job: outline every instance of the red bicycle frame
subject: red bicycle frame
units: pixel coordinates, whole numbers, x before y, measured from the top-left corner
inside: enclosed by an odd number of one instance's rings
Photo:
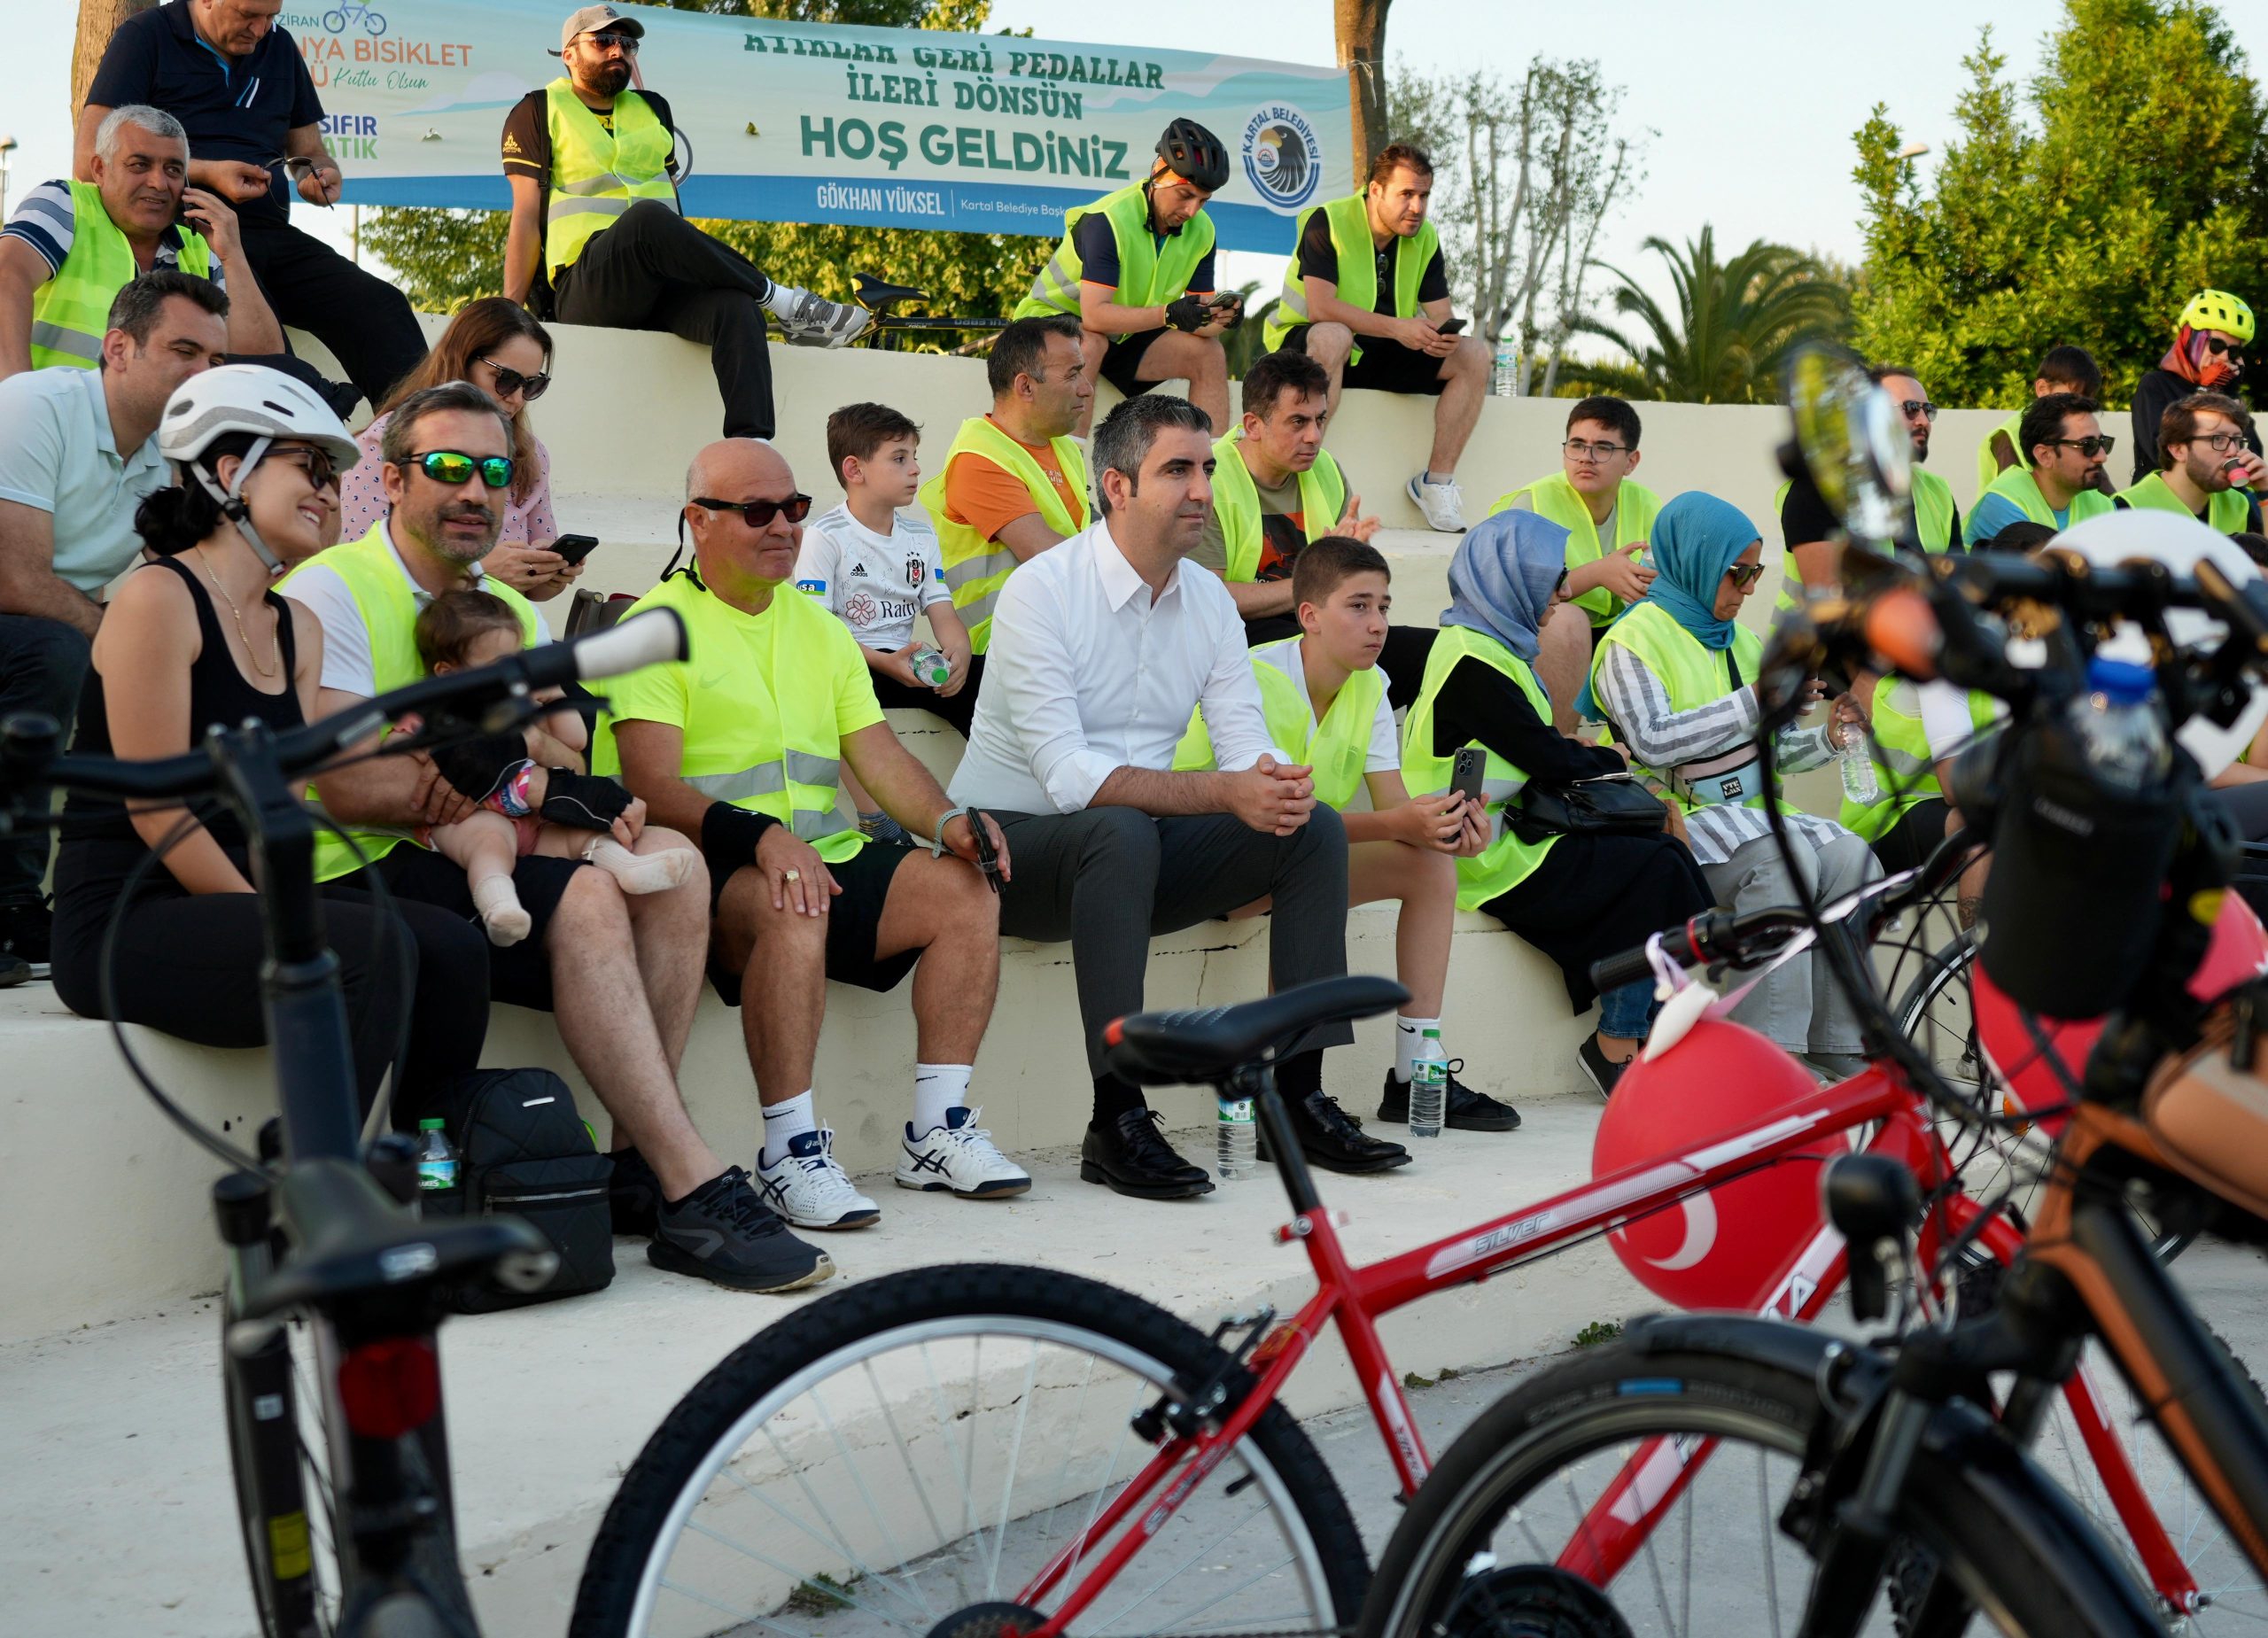
[[[1259,1378],[1214,1430],[1190,1439],[1173,1434],[1091,1524],[1060,1549],[1016,1597],[1031,1609],[1079,1568],[1091,1543],[1110,1541],[1032,1638],[1060,1638],[1247,1433],[1329,1324],[1336,1325],[1405,1494],[1414,1494],[1431,1466],[1395,1370],[1377,1332],[1379,1317],[1434,1293],[1483,1280],[1694,1197],[1828,1138],[1876,1126],[1864,1148],[1905,1161],[1930,1198],[1953,1180],[1955,1168],[1922,1101],[1892,1070],[1879,1067],[1787,1104],[1758,1122],[1678,1153],[1632,1165],[1465,1231],[1366,1266],[1350,1264],[1330,1212],[1302,1210],[1277,1232],[1280,1243],[1303,1243],[1318,1282],[1317,1294],[1264,1338],[1248,1362]],[[1596,1504],[1559,1563],[1600,1585],[1623,1566],[1700,1466],[1710,1447],[1657,1440],[1642,1446]],[[2109,1493],[2161,1593],[2179,1608],[2194,1608],[2197,1588],[2151,1507],[2082,1372],[2063,1387]],[[1783,1264],[1760,1297],[1757,1311],[1798,1321],[1816,1316],[1840,1285],[1845,1267],[1841,1237],[1824,1225]],[[1955,1192],[1932,1209],[1921,1231],[1924,1262],[1984,1208]],[[2001,1261],[2011,1261],[2023,1238],[2003,1217],[1983,1228],[1978,1239]]]

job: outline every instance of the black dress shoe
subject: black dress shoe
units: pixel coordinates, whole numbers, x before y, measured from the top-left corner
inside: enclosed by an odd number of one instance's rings
[[[1122,1112],[1106,1125],[1091,1122],[1083,1141],[1079,1176],[1084,1181],[1105,1184],[1117,1193],[1140,1199],[1168,1199],[1191,1198],[1213,1192],[1215,1184],[1206,1171],[1183,1159],[1164,1138],[1160,1130],[1161,1114],[1143,1107]]]
[[[1458,1080],[1452,1070],[1464,1060],[1454,1060],[1448,1081],[1444,1125],[1451,1130],[1496,1132],[1514,1130],[1522,1123],[1518,1113],[1509,1105],[1472,1090]],[[1409,1083],[1398,1082],[1389,1069],[1377,1115],[1384,1122],[1406,1124],[1409,1117]]]
[[[1412,1157],[1402,1145],[1367,1135],[1332,1098],[1319,1090],[1297,1101],[1287,1100],[1303,1153],[1311,1166],[1340,1173],[1362,1174],[1388,1170],[1408,1163]],[[1264,1127],[1258,1135],[1258,1159],[1274,1160]]]

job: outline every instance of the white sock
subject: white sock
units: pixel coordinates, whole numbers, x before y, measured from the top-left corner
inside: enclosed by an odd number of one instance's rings
[[[1413,1079],[1415,1064],[1422,1048],[1424,1029],[1439,1029],[1441,1021],[1439,1018],[1418,1018],[1397,1015],[1395,1021],[1395,1062],[1393,1073],[1397,1083],[1407,1084]]]
[[[667,890],[682,885],[691,873],[699,857],[692,849],[674,848],[640,856],[606,835],[593,840],[584,850],[584,859],[611,874],[625,895],[641,895]]]
[[[532,930],[532,918],[518,899],[511,876],[499,873],[470,883],[471,897],[492,944],[506,948],[524,940]]]
[[[813,1090],[808,1089],[795,1097],[764,1107],[764,1139],[758,1162],[783,1161],[788,1153],[788,1145],[795,1137],[817,1130]]]
[[[1422,481],[1425,485],[1437,485],[1449,481],[1449,475],[1445,474],[1437,475],[1431,469],[1427,469],[1423,475]]]
[[[948,1111],[955,1107],[965,1107],[973,1067],[966,1065],[939,1065],[916,1062],[913,1091],[913,1114],[909,1123],[911,1131],[917,1139],[947,1124]]]
[[[773,280],[769,292],[761,299],[759,306],[773,314],[785,319],[794,306],[804,299],[807,292],[801,289]]]

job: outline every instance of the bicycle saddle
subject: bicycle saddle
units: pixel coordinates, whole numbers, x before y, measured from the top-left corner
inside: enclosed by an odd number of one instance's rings
[[[257,1318],[302,1307],[318,1308],[349,1295],[400,1288],[416,1282],[446,1282],[492,1271],[508,1285],[528,1289],[549,1277],[550,1246],[534,1227],[509,1215],[423,1221],[391,1199],[365,1168],[349,1161],[322,1159],[296,1163],[278,1186],[279,1207],[295,1243],[288,1260],[245,1295],[240,1318]]]
[[[1226,1007],[1138,1013],[1111,1021],[1104,1033],[1106,1057],[1115,1073],[1142,1085],[1218,1083],[1238,1069],[1289,1053],[1314,1029],[1378,1014],[1408,1002],[1410,993],[1395,981],[1375,975],[1350,975],[1311,982],[1262,999]]]
[[[911,301],[921,302],[928,299],[926,292],[916,288],[889,283],[866,273],[853,274],[857,299],[859,305],[878,315],[885,314],[889,308],[901,302]]]

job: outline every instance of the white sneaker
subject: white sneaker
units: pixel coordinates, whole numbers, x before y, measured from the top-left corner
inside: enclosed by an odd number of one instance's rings
[[[792,1225],[808,1229],[848,1229],[869,1226],[880,1219],[878,1204],[858,1192],[832,1154],[833,1130],[823,1128],[789,1139],[788,1154],[774,1165],[761,1147],[757,1155],[757,1182],[765,1204]]]
[[[869,310],[851,304],[837,304],[797,288],[781,285],[774,291],[779,305],[773,311],[781,324],[785,338],[792,345],[837,348],[854,339],[873,322],[874,315]]]
[[[1438,483],[1426,481],[1425,473],[1422,471],[1409,480],[1405,492],[1425,516],[1432,530],[1456,534],[1467,529],[1461,490],[1454,478]]]
[[[982,1109],[959,1106],[949,1109],[946,1123],[917,1138],[908,1122],[905,1128],[901,1159],[893,1176],[898,1187],[927,1192],[949,1191],[964,1199],[998,1199],[1029,1191],[1031,1178],[1006,1158],[993,1143],[988,1131],[974,1124]]]

